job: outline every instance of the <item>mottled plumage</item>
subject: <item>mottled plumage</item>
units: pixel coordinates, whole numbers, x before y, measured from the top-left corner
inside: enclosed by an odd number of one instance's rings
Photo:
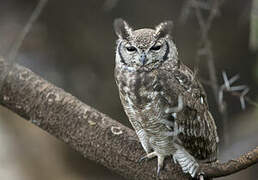
[[[117,43],[116,56],[115,79],[119,89],[120,98],[126,113],[139,138],[142,145],[147,154],[145,157],[150,158],[156,156],[158,157],[158,173],[162,169],[164,157],[172,155],[175,163],[179,163],[184,172],[188,173],[192,176],[196,175],[199,161],[214,161],[216,157],[218,138],[215,123],[209,111],[205,91],[191,70],[178,60],[178,55],[176,47],[171,38],[170,34],[172,23],[168,22],[161,23],[154,29],[145,29],[133,30],[126,22],[121,19],[117,19],[114,23],[114,28],[118,38]]]

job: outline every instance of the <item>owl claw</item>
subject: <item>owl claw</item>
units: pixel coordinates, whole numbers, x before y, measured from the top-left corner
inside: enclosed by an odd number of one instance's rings
[[[142,163],[143,161],[147,161],[148,160],[147,156],[145,156],[141,157],[138,161],[138,163]]]
[[[200,180],[204,180],[204,176],[205,176],[204,172],[200,172],[199,174],[198,172],[197,179]]]
[[[157,169],[156,179],[158,180],[159,178],[161,168],[158,166]]]
[[[156,156],[157,156],[156,152],[151,152],[153,153],[148,153],[148,154],[140,158],[138,161],[140,163],[144,161],[146,161]]]
[[[160,173],[163,168],[163,163],[162,166],[158,165],[157,170],[156,179],[160,179],[159,178]]]
[[[158,162],[157,169],[157,177],[156,175],[157,179],[158,179],[160,172],[163,168],[164,167],[163,164],[165,157],[161,155],[160,155],[154,151],[155,152],[149,153],[141,158],[140,158],[138,162],[140,163],[147,160],[151,159],[155,157],[157,157]]]
[[[161,170],[162,170],[164,166],[163,165],[164,160],[164,156],[161,156],[157,155],[158,157],[158,161],[157,172],[157,176],[156,177],[158,178]]]

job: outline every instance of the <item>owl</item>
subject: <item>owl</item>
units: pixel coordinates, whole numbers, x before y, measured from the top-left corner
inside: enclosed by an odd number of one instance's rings
[[[178,51],[171,37],[172,21],[162,22],[153,29],[146,28],[135,30],[125,21],[117,18],[114,22],[114,31],[118,37],[116,49],[114,74],[116,83],[118,87],[120,98],[126,114],[139,139],[146,154],[141,160],[157,157],[157,177],[163,167],[163,162],[166,157],[172,157],[173,162],[179,164],[184,172],[190,174],[193,178],[197,174],[200,162],[210,162],[216,160],[217,152],[218,137],[215,122],[209,110],[205,91],[194,73],[178,59]]]

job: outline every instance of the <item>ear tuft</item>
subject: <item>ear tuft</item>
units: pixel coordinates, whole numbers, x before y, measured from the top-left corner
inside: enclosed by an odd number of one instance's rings
[[[128,41],[128,39],[131,35],[133,30],[132,29],[128,24],[127,22],[120,18],[116,19],[115,18],[113,25],[114,30],[117,36],[122,39],[127,39]]]
[[[165,36],[170,34],[172,30],[173,26],[173,22],[171,21],[166,21],[161,23],[155,28],[156,30],[156,34],[157,38],[160,38],[165,37]]]

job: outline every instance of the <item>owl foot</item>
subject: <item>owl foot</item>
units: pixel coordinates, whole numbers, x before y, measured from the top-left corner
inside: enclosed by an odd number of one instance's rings
[[[151,159],[155,157],[159,158],[158,159],[157,173],[156,177],[157,175],[157,179],[158,179],[160,172],[163,168],[163,164],[165,157],[166,156],[163,156],[155,152],[154,152],[147,154],[147,155],[141,158],[140,158],[139,162],[140,162]]]
[[[164,166],[164,162],[163,164],[165,157],[163,156],[158,155],[157,158],[158,156],[158,161],[157,172],[157,176],[156,174],[157,179],[158,179],[160,172],[160,170],[162,170]]]
[[[151,152],[153,153],[148,153],[148,154],[140,158],[138,162],[141,163],[141,162],[149,160],[155,157],[156,156],[156,152]]]
[[[144,161],[150,160],[145,156],[144,156],[142,157],[138,160],[138,163],[142,163]]]
[[[201,173],[198,173],[197,179],[200,180],[204,180],[204,174],[205,176],[204,172],[199,172]]]
[[[184,148],[180,148],[173,154],[173,158],[174,162],[177,162],[181,167],[184,173],[188,173],[193,177],[197,176],[196,175],[197,170],[198,172],[199,165],[193,156],[188,153]]]

